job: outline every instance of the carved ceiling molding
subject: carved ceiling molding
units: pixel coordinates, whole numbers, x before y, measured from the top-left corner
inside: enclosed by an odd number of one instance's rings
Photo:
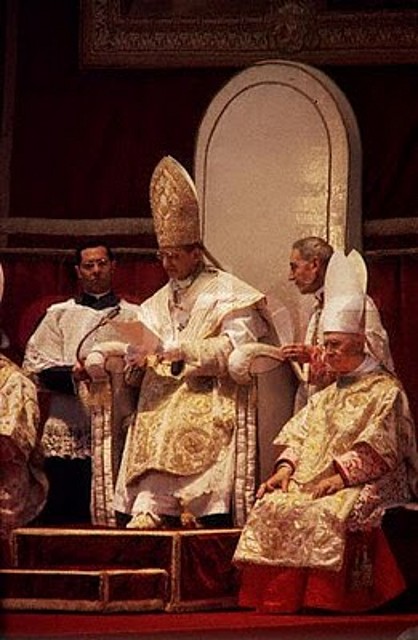
[[[240,66],[271,58],[286,58],[313,64],[401,64],[418,62],[418,10],[414,9],[342,11],[324,8],[327,3],[322,0],[262,0],[257,2],[257,11],[244,8],[252,5],[243,1],[235,14],[210,16],[191,11],[187,13],[171,13],[165,9],[149,15],[141,7],[141,2],[122,0],[81,0],[80,61],[83,67],[104,67],[135,68]]]

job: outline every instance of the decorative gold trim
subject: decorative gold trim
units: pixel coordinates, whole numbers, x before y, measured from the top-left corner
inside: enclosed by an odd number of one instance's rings
[[[48,610],[57,611],[75,611],[92,612],[103,611],[103,605],[99,600],[95,601],[79,600],[75,601],[71,601],[60,599],[38,598],[5,598],[0,601],[3,612],[9,610],[30,611],[34,610],[39,611],[44,611]],[[73,606],[76,602],[77,607]]]
[[[165,611],[172,613],[189,612],[216,609],[225,609],[237,607],[238,599],[237,595],[203,599],[186,600],[182,599],[181,594],[182,564],[181,566],[182,543],[182,539],[191,536],[205,537],[206,535],[211,537],[215,534],[227,534],[225,535],[235,534],[238,540],[240,529],[220,529],[181,531],[173,533],[172,544],[171,569],[171,582],[170,597],[165,607]]]
[[[243,0],[230,8],[211,13],[210,8],[220,2],[194,3],[179,0],[171,3],[173,9],[149,11],[140,0],[81,0],[80,62],[83,67],[114,67],[129,68],[199,66],[236,66],[249,65],[262,59],[283,58],[298,60],[313,64],[369,64],[418,63],[418,11],[414,9],[340,11],[326,8],[324,0]]]
[[[20,537],[25,536],[44,536],[51,537],[70,536],[74,537],[78,536],[95,537],[99,536],[114,537],[171,537],[177,533],[167,530],[149,531],[122,529],[118,529],[98,528],[94,529],[88,528],[67,528],[63,527],[58,528],[40,527],[21,527],[13,530],[13,537],[15,541]]]
[[[121,612],[148,611],[187,612],[215,609],[234,608],[237,604],[236,594],[184,600],[181,593],[181,573],[182,543],[191,537],[203,538],[228,537],[238,540],[241,529],[226,529],[147,531],[100,529],[81,529],[37,528],[23,527],[13,531],[14,548],[14,568],[0,571],[0,578],[7,575],[36,576],[95,576],[97,580],[97,598],[93,593],[91,599],[72,599],[8,597],[1,599],[0,603],[5,610],[49,610]],[[18,568],[19,560],[19,542],[26,536],[67,537],[76,538],[80,536],[92,538],[104,535],[110,539],[116,537],[125,538],[130,537],[147,538],[151,537],[170,538],[171,544],[170,569],[154,568],[137,569],[104,567],[93,569],[52,568],[30,569]],[[148,575],[161,576],[161,593],[153,594],[155,597],[143,600],[130,598],[128,593],[123,601],[110,598],[109,580],[115,575],[128,575],[133,576]]]
[[[135,576],[144,575],[151,575],[160,576],[167,584],[167,572],[162,569],[98,569],[94,570],[70,569],[19,569],[0,569],[0,577],[5,577],[9,575],[18,575],[31,577],[36,576],[83,576],[97,578],[97,597],[90,600],[78,598],[67,599],[42,597],[37,598],[13,597],[0,598],[0,603],[3,610],[18,610],[29,611],[34,609],[41,610],[120,612],[163,611],[166,602],[161,598],[145,598],[141,600],[111,600],[109,594],[109,580],[112,576],[121,575]]]
[[[225,596],[227,597],[217,598],[199,599],[187,601],[170,602],[165,608],[165,611],[171,613],[194,612],[200,611],[232,609],[238,607],[238,596]]]
[[[181,565],[181,538],[180,534],[174,533],[172,537],[171,573],[170,578],[170,597],[168,602],[165,607],[167,611],[171,611],[180,600]]]

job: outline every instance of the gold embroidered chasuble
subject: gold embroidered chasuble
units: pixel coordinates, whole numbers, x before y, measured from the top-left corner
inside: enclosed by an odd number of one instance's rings
[[[212,269],[201,273],[187,291],[190,314],[187,325],[177,335],[170,309],[170,288],[167,284],[149,300],[141,305],[141,320],[165,342],[176,335],[182,347],[186,364],[180,376],[173,376],[168,363],[158,363],[156,359],[149,361],[142,385],[136,421],[131,427],[125,449],[127,460],[126,480],[128,485],[148,470],[161,471],[181,476],[190,476],[203,473],[227,454],[237,423],[236,386],[227,373],[227,362],[232,345],[228,336],[222,333],[222,324],[227,315],[239,314],[241,310],[258,307],[262,316],[263,294],[229,274]]]
[[[41,453],[38,430],[39,424],[39,411],[35,386],[21,371],[16,365],[3,356],[0,356],[0,440],[1,480],[0,503],[0,528],[7,529],[26,524],[38,514],[45,503],[48,486],[43,470],[43,458]]]
[[[295,471],[290,481],[288,493],[276,490],[256,502],[242,533],[235,555],[235,561],[280,566],[341,569],[345,547],[346,531],[379,524],[385,505],[408,501],[417,490],[418,467],[414,425],[410,415],[405,395],[395,378],[380,369],[359,377],[346,380],[344,384],[334,383],[311,398],[306,406],[285,425],[275,441],[279,448],[279,458],[291,458],[295,464]],[[320,480],[336,472],[334,463],[344,463],[350,453],[359,446],[367,448],[379,464],[365,464],[363,471],[363,482],[350,486],[332,495],[315,499],[311,498],[311,487]],[[356,469],[347,479],[348,486],[356,475]]]

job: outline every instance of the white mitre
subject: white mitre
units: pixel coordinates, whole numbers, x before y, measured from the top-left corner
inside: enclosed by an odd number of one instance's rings
[[[343,251],[338,250],[332,255],[327,268],[324,286],[324,307],[322,313],[323,332],[364,333],[365,307],[367,283],[367,268],[362,257],[356,250],[352,250],[347,257]]]

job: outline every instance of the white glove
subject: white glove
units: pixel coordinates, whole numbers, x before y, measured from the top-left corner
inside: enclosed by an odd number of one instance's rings
[[[88,355],[85,361],[84,366],[86,371],[90,378],[94,381],[98,381],[105,380],[107,376],[105,368],[105,358],[104,354],[98,351],[91,351]]]

